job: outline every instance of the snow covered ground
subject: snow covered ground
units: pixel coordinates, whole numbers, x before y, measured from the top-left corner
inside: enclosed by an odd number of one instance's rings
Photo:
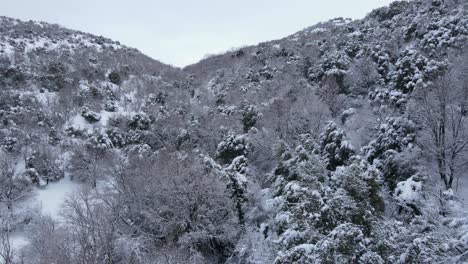
[[[36,189],[36,195],[32,198],[35,200],[31,201],[39,205],[43,214],[48,215],[54,218],[58,218],[61,206],[65,200],[67,196],[75,191],[79,189],[79,183],[71,181],[70,177],[66,176],[65,178],[57,182],[49,183],[45,188],[41,189]]]
[[[28,208],[39,208],[41,213],[45,215],[48,215],[55,219],[59,219],[61,207],[68,195],[78,190],[80,186],[79,183],[71,181],[70,177],[68,175],[58,182],[51,182],[43,188],[35,188],[32,193],[28,198],[17,205],[17,211],[28,210]],[[27,231],[22,230],[18,230],[10,233],[10,242],[13,249],[18,250],[27,245],[28,243],[28,236]]]
[[[16,232],[12,232],[9,237],[11,246],[14,249],[20,249],[28,244],[28,239],[26,235],[25,235],[23,231],[14,231]]]
[[[457,196],[462,204],[465,210],[468,212],[468,173],[467,175],[463,175],[463,177],[460,177],[459,182],[455,181],[455,187]]]

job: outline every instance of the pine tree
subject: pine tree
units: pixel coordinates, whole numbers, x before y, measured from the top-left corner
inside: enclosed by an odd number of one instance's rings
[[[272,176],[274,193],[274,198],[273,202],[277,209],[274,222],[274,229],[279,236],[277,243],[279,250],[275,263],[308,263],[308,253],[310,248],[320,235],[315,228],[315,223],[318,219],[320,215],[320,211],[324,203],[322,196],[324,192],[323,185],[326,180],[326,170],[319,157],[305,150],[302,146],[298,146],[294,151],[286,150],[282,153],[280,162],[274,170]]]
[[[353,156],[354,152],[351,147],[348,141],[346,141],[346,136],[343,130],[338,128],[334,122],[330,121],[326,126],[324,130],[321,134],[319,140],[320,153],[323,155],[327,162],[327,169],[333,171],[339,166],[347,164],[350,158]]]
[[[231,130],[219,144],[218,143],[216,154],[216,158],[222,162],[220,163],[227,164],[231,164],[233,160],[237,157],[242,156],[246,156],[251,150],[251,145],[248,141],[245,135],[237,135]]]
[[[239,222],[243,226],[245,223],[245,218],[244,205],[247,200],[247,181],[248,181],[246,176],[248,172],[247,163],[247,159],[243,156],[237,156],[233,161],[225,170],[227,176],[229,180],[227,187],[231,194],[231,199],[233,200],[236,210]]]
[[[247,133],[251,128],[255,126],[258,120],[259,115],[257,107],[254,105],[248,104],[244,104],[241,110],[242,118],[243,129],[244,133]]]

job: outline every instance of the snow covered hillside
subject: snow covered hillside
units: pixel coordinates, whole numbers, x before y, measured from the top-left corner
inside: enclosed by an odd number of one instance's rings
[[[0,260],[6,263],[256,263],[361,263],[468,263],[468,2],[457,0],[415,0],[397,2],[370,12],[363,20],[335,19],[315,25],[281,39],[241,48],[208,58],[182,69],[165,65],[115,41],[41,22],[26,22],[4,17],[0,19]]]

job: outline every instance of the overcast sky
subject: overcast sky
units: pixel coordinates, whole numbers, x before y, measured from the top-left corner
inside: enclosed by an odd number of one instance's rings
[[[391,0],[237,0],[233,1],[219,0],[93,0],[3,0],[1,4],[0,15],[27,20],[37,20],[59,24],[66,27],[105,36],[137,49],[148,55],[165,63],[177,66],[184,66],[196,62],[208,54],[218,53],[236,47],[284,37],[318,22],[337,17],[361,18],[374,8],[390,4]]]

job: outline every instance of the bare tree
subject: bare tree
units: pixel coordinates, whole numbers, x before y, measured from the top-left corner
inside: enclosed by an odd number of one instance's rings
[[[318,93],[323,102],[328,106],[331,112],[332,117],[336,117],[343,106],[342,101],[343,97],[339,95],[343,92],[335,76],[327,76],[321,81],[321,85],[318,89]]]
[[[18,200],[22,198],[27,187],[27,183],[22,181],[23,179],[15,174],[15,169],[14,165],[13,160],[5,155],[0,157],[0,202],[4,203],[8,209],[10,216],[13,214],[13,203]]]
[[[418,90],[415,97],[415,108],[413,114],[415,119],[421,128],[420,144],[429,156],[437,162],[437,171],[447,190],[452,188],[454,179],[458,176],[460,169],[468,164],[464,158],[468,150],[468,78],[464,77],[462,72],[458,72],[455,70],[451,70],[433,81],[428,87]]]
[[[65,226],[71,238],[73,244],[76,249],[74,256],[77,263],[103,263],[108,264],[115,263],[115,249],[116,237],[115,228],[116,218],[111,213],[107,205],[100,200],[90,188],[84,188],[79,192],[71,196],[65,203],[63,212],[63,216],[65,220]]]
[[[0,240],[1,238],[0,245],[0,256],[2,260],[2,263],[7,264],[13,264],[14,262],[14,252],[11,245],[9,233],[10,233],[9,226],[7,223],[7,230],[3,230],[0,235]]]
[[[158,251],[169,248],[181,252],[197,252],[203,254],[215,256],[229,247],[228,241],[236,234],[233,206],[226,191],[225,183],[215,174],[206,170],[201,160],[191,153],[189,155],[181,153],[175,154],[163,151],[156,156],[137,155],[124,162],[117,160],[111,175],[111,181],[117,196],[115,201],[110,200],[108,194],[104,198],[123,229],[159,245],[153,249]],[[234,231],[226,233],[221,232],[222,229]]]
[[[49,216],[42,216],[35,219],[31,226],[31,230],[29,234],[29,241],[28,246],[24,249],[26,254],[26,263],[48,264],[49,263],[72,263],[72,252],[74,252],[70,237],[67,232],[67,227],[61,226]]]
[[[71,164],[70,171],[72,178],[76,177],[81,180],[90,184],[93,188],[97,188],[97,182],[98,178],[103,170],[103,163],[105,159],[107,153],[107,149],[88,145],[80,146],[75,150],[71,160]]]

